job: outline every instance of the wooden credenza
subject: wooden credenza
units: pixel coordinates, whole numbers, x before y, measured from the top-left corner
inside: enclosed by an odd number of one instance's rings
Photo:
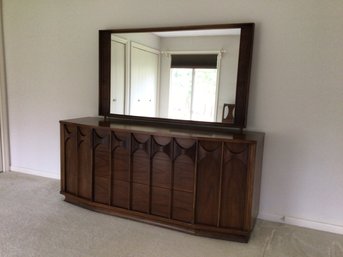
[[[160,127],[126,125],[119,122],[106,122],[100,118],[81,118],[60,122],[61,136],[61,191],[66,201],[92,210],[154,224],[198,235],[247,242],[254,225],[258,213],[261,170],[264,133],[245,132],[241,134],[217,133],[171,129]]]

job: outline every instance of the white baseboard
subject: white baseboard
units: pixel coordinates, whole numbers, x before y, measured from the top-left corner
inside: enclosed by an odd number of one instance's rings
[[[343,226],[339,225],[332,224],[326,223],[310,220],[299,218],[287,216],[275,215],[277,214],[260,213],[258,216],[259,219],[265,220],[282,223],[292,225],[323,231],[339,234],[343,234]]]
[[[10,166],[10,171],[23,173],[38,176],[45,177],[47,178],[60,179],[60,175],[58,174],[54,174],[50,172],[45,171],[41,171],[35,170],[19,167],[14,166]]]

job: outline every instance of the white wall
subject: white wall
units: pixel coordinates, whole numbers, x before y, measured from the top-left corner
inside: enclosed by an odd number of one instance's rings
[[[12,166],[41,171],[56,175],[59,171],[59,140],[58,119],[97,114],[98,94],[98,29],[159,26],[193,25],[238,22],[256,22],[256,27],[248,122],[248,129],[266,131],[260,212],[262,217],[272,219],[284,216],[290,222],[288,217],[332,224],[341,232],[343,224],[343,84],[343,53],[342,49],[343,35],[343,0],[324,1],[296,0],[275,1],[263,0],[250,1],[246,0],[187,0],[148,0],[144,1],[76,0],[72,1],[40,0],[3,0],[9,103],[10,133]],[[306,225],[319,224],[310,222]]]
[[[135,43],[138,43],[151,48],[158,50],[160,49],[160,37],[151,33],[119,33],[117,34],[111,34],[121,38],[129,40]]]

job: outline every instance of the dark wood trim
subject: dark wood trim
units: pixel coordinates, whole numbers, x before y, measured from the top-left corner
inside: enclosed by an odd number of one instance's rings
[[[192,211],[193,215],[192,220],[192,224],[195,224],[196,222],[196,208],[197,192],[197,188],[198,174],[197,170],[198,158],[199,150],[198,152],[199,146],[199,140],[197,140],[195,141],[196,147],[195,159],[194,166],[194,172],[193,189],[193,207],[192,205],[193,210]]]
[[[245,230],[250,230],[252,227],[252,216],[251,214],[252,210],[253,192],[254,178],[255,164],[256,148],[256,144],[252,144],[249,149],[248,153],[249,157],[248,158],[247,168],[246,187],[247,189],[245,197],[245,211],[244,224],[243,226]],[[250,215],[246,214],[250,212]]]
[[[153,154],[150,154],[149,163],[148,181],[148,192],[149,196],[148,203],[148,209],[147,213],[150,214],[151,214],[152,208],[152,178],[153,160]],[[149,150],[150,148],[150,153],[152,152],[152,148],[153,140],[154,140],[152,136],[149,136],[150,140],[149,145],[150,143]]]
[[[114,133],[115,132],[111,131],[109,133],[109,141],[108,150],[109,164],[108,171],[109,169],[109,179],[108,184],[109,190],[108,201],[108,205],[111,205],[113,201],[112,202],[113,191],[113,187],[114,187],[113,183],[113,179],[114,175],[112,169],[113,162],[112,161],[112,142],[113,142],[112,137],[112,133]]]
[[[255,224],[258,216],[260,203],[260,192],[261,186],[262,170],[262,166],[264,147],[264,134],[263,134],[259,144],[256,145],[254,149],[256,153],[254,167],[253,188],[253,197],[251,205],[252,219],[251,227],[253,227]]]
[[[110,68],[111,58],[111,33],[107,31],[99,31],[99,115],[104,116],[108,116],[110,112],[110,84],[111,78],[110,74],[111,74]]]
[[[61,174],[61,179],[60,183],[61,187],[61,192],[65,192],[66,191],[65,188],[65,152],[65,141],[64,124],[61,124],[60,127],[60,156]]]
[[[170,180],[170,191],[169,208],[169,218],[172,219],[173,215],[173,209],[174,191],[174,173],[175,161],[174,150],[175,138],[172,138],[170,143],[172,144],[171,151],[173,153],[170,158],[171,163]]]
[[[115,29],[99,30],[99,116],[111,117],[130,122],[140,122],[146,124],[165,124],[169,125],[195,129],[200,128],[200,129],[245,128],[248,106],[248,98],[253,47],[254,23],[239,23],[235,24],[222,24],[212,25],[169,27],[147,28]],[[162,118],[145,117],[114,114],[110,114],[110,79],[111,47],[110,43],[111,33],[154,32],[170,31],[214,29],[223,29],[227,28],[241,28],[241,33],[240,48],[238,65],[236,97],[235,118],[233,123],[210,122],[190,121]]]
[[[246,127],[248,106],[250,81],[251,67],[253,47],[254,29],[254,25],[250,26],[244,25],[241,29],[241,35],[239,57],[237,79],[237,83],[235,107],[235,116],[234,120],[235,124],[239,124],[239,127],[244,128]]]
[[[221,214],[222,202],[222,192],[223,182],[222,184],[223,173],[224,155],[224,142],[221,142],[221,158],[220,169],[219,182],[218,199],[218,210],[217,223],[217,227],[221,226],[220,225]]]
[[[130,152],[129,171],[129,210],[132,210],[133,186],[133,157],[134,151],[132,150],[133,148],[133,142],[132,137],[133,139],[134,135],[131,131],[130,134]]]
[[[94,132],[94,128],[91,128],[91,136],[90,134],[91,140],[90,138],[91,142],[91,159],[92,175],[91,183],[92,189],[92,196],[91,198],[93,202],[95,198],[94,193],[95,190],[94,189],[95,185],[94,187],[94,180],[95,182],[94,176],[95,178],[94,171],[94,144],[95,146],[94,141],[94,137],[93,139]]]
[[[151,123],[142,123],[113,118],[110,118],[105,121],[100,117],[84,117],[60,121],[61,124],[71,124],[75,123],[87,127],[94,129],[99,128],[112,128],[119,132],[126,132],[130,129],[130,133],[138,133],[157,136],[172,136],[177,135],[178,138],[184,138],[201,139],[206,138],[206,140],[213,140],[215,141],[219,138],[238,143],[254,142],[259,139],[254,132],[235,130],[231,128],[215,129],[210,129],[210,127],[205,127],[203,130],[198,127],[194,129],[192,127],[182,128],[179,126],[172,126],[174,125],[164,126],[167,124]],[[258,132],[263,134],[262,132]]]
[[[148,32],[154,32],[173,31],[194,30],[218,29],[222,29],[239,28],[253,26],[254,26],[254,23],[232,23],[230,24],[215,24],[199,25],[181,26],[161,27],[139,28],[116,29],[111,29],[99,30],[100,32],[119,33]]]

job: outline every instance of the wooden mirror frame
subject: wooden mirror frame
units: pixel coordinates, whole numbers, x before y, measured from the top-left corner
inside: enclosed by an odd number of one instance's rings
[[[232,128],[239,128],[241,129],[246,128],[250,79],[253,47],[254,27],[254,23],[243,23],[239,24],[222,24],[212,25],[192,26],[170,27],[149,28],[127,29],[112,29],[99,31],[99,116],[115,118],[129,122],[134,122],[159,124],[179,126],[183,126],[189,128],[211,128],[215,129]],[[186,30],[205,30],[207,29],[241,29],[238,64],[235,106],[235,117],[233,123],[212,122],[208,122],[188,120],[180,120],[164,118],[148,117],[134,116],[130,115],[114,114],[110,114],[110,94],[111,87],[110,83],[111,77],[111,33],[126,33],[149,32],[179,31]]]

